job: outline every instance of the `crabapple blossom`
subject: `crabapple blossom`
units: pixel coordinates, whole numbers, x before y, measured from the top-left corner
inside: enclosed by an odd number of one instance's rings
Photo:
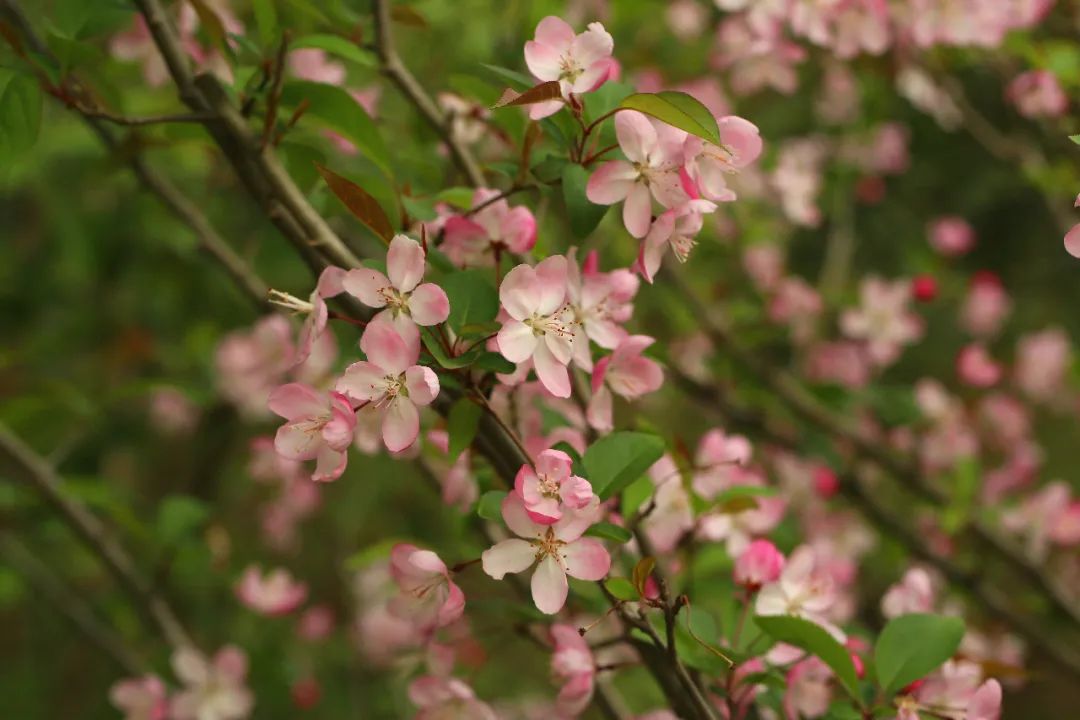
[[[288,66],[292,75],[300,79],[339,86],[343,85],[346,79],[346,69],[343,63],[331,60],[325,51],[317,48],[301,48],[290,51],[288,55]]]
[[[657,488],[653,497],[654,510],[642,519],[641,526],[654,549],[659,553],[666,553],[675,549],[681,539],[694,528],[694,516],[690,495],[683,483],[679,472],[670,456],[665,455],[650,468],[649,474]]]
[[[544,388],[557,397],[568,398],[571,394],[571,384],[567,367],[573,356],[578,327],[575,321],[567,316],[565,302],[567,291],[567,261],[564,256],[552,255],[533,267],[520,264],[507,273],[499,288],[500,302],[508,317],[495,338],[500,353],[508,360],[519,364],[531,358],[538,378]]]
[[[725,541],[728,554],[733,557],[739,556],[755,536],[766,534],[774,529],[782,519],[788,502],[782,497],[758,497],[752,499],[753,507],[731,509],[720,507],[704,514],[698,520],[698,536],[714,542]],[[745,484],[756,486],[762,483],[755,475],[749,475]],[[702,494],[703,499],[710,500],[716,495]]]
[[[728,488],[739,483],[746,476],[745,464],[749,462],[752,454],[752,447],[748,439],[740,435],[728,435],[722,429],[714,428],[703,435],[699,442],[694,461],[693,487],[695,492],[704,497],[711,497]]]
[[[286,459],[296,461],[317,460],[312,479],[318,481],[336,480],[343,472],[347,462],[347,450],[352,441],[357,418],[346,396],[337,392],[321,392],[299,382],[280,386],[271,393],[268,403],[270,410],[288,421],[278,429],[275,438],[275,450]]]
[[[787,276],[780,280],[768,305],[768,316],[773,322],[790,325],[793,342],[800,345],[811,337],[816,323],[824,308],[824,303],[819,292],[802,278],[795,276]]]
[[[578,35],[564,20],[554,16],[549,16],[542,19],[537,26],[534,39],[526,43],[524,50],[525,61],[532,75],[543,82],[559,82],[563,100],[538,103],[531,106],[529,116],[536,121],[558,111],[565,102],[571,102],[571,96],[596,90],[608,79],[615,67],[615,62],[611,56],[614,48],[613,38],[599,22],[590,23],[586,31]]]
[[[278,616],[290,613],[302,604],[307,596],[307,586],[294,580],[288,571],[283,568],[274,569],[264,576],[257,566],[251,565],[246,568],[235,588],[236,595],[241,602],[250,609],[260,614],[268,616]]]
[[[238,331],[230,333],[218,344],[214,359],[220,393],[247,415],[256,416],[266,412],[266,399],[294,365],[296,351],[289,322],[284,316],[275,314],[264,317],[254,324],[250,331]]]
[[[816,227],[821,221],[821,212],[816,203],[823,184],[823,170],[827,149],[820,137],[807,137],[789,140],[781,145],[776,166],[772,174],[772,184],[780,194],[782,207],[786,216],[795,224],[808,227]]]
[[[958,354],[956,362],[958,375],[963,382],[974,387],[983,388],[991,387],[999,382],[1003,373],[1002,367],[991,358],[984,345],[974,343],[963,347]]]
[[[129,678],[118,681],[110,688],[109,699],[112,705],[124,714],[124,720],[166,720],[169,710],[166,685],[157,675],[146,675],[138,678]]]
[[[1052,328],[1021,337],[1017,344],[1014,372],[1015,384],[1030,398],[1044,402],[1051,402],[1059,398],[1059,394],[1064,386],[1067,371],[1071,364],[1072,352],[1068,336],[1060,328]]]
[[[392,548],[390,556],[390,571],[400,593],[392,598],[388,607],[391,613],[397,617],[413,622],[422,631],[450,625],[462,616],[465,605],[465,595],[451,579],[450,571],[436,553],[419,548],[411,544],[397,544]]]
[[[1002,693],[1001,685],[993,678],[983,683],[976,691],[968,703],[965,710],[965,720],[999,720],[1001,711]]]
[[[286,293],[275,290],[270,290],[270,302],[281,307],[306,316],[299,337],[293,362],[297,366],[307,360],[311,354],[316,342],[325,330],[328,319],[328,309],[324,300],[333,297],[343,292],[343,281],[347,274],[343,269],[328,265],[320,274],[316,287],[307,301],[302,300]]]
[[[335,619],[334,612],[328,605],[315,605],[307,609],[299,616],[296,626],[297,636],[309,642],[314,642],[327,639],[333,631],[335,626]]]
[[[1054,481],[1046,485],[1038,492],[1027,497],[1020,506],[1005,513],[1001,522],[1007,530],[1025,536],[1025,550],[1030,557],[1042,559],[1048,554],[1052,545],[1074,546],[1080,543],[1080,500],[1071,499],[1070,487],[1062,481]]]
[[[245,683],[248,670],[247,656],[235,646],[225,646],[211,660],[189,647],[180,648],[173,654],[172,663],[175,675],[184,684],[184,688],[170,699],[169,717],[178,720],[237,720],[248,717],[254,704],[254,698]]]
[[[628,400],[633,400],[659,389],[663,382],[663,372],[658,363],[642,355],[643,351],[655,342],[653,338],[642,335],[632,335],[623,340],[610,355],[601,359],[596,363],[591,380],[592,396],[587,407],[587,420],[594,429],[604,432],[612,430],[612,393]]]
[[[928,228],[929,241],[932,248],[942,255],[950,257],[962,255],[970,251],[975,245],[975,235],[974,230],[968,222],[959,216],[944,216],[933,221]]]
[[[807,378],[813,381],[835,383],[848,388],[863,388],[869,383],[871,375],[870,362],[859,343],[845,341],[815,343],[807,350],[804,371]]]
[[[785,559],[783,555],[772,542],[764,539],[751,541],[736,559],[734,567],[734,578],[736,583],[750,590],[754,591],[766,584],[777,581],[784,567]]]
[[[1067,252],[1073,257],[1080,258],[1080,224],[1077,224],[1069,229],[1064,237],[1064,246]],[[1074,207],[1080,207],[1080,193],[1074,201]]]
[[[997,275],[987,271],[980,271],[973,276],[966,296],[961,307],[960,324],[963,329],[974,336],[984,338],[996,335],[1012,310],[1012,302]]]
[[[881,611],[883,616],[890,619],[904,614],[933,612],[936,596],[935,580],[925,568],[915,567],[907,570],[901,580],[889,588],[882,598],[881,603]]]
[[[937,281],[932,275],[922,274],[912,278],[912,294],[915,300],[922,302],[931,302],[936,298],[938,291]]]
[[[608,161],[593,173],[586,186],[587,198],[595,204],[608,205],[623,201],[623,221],[631,235],[640,239],[649,234],[653,199],[666,208],[677,208],[689,198],[682,186],[679,172],[683,163],[683,145],[687,133],[635,111],[623,111],[616,115],[614,123],[620,148],[627,159]]]
[[[429,675],[415,679],[409,686],[408,693],[410,702],[419,708],[419,712],[414,716],[414,720],[498,720],[498,717],[490,707],[476,697],[474,691],[462,681],[455,678]]]
[[[451,92],[442,92],[437,95],[436,100],[439,106],[450,118],[450,133],[455,140],[470,145],[479,141],[488,133],[488,122],[491,112],[485,107]]]
[[[834,602],[832,582],[817,570],[814,550],[807,546],[800,546],[794,550],[788,558],[777,580],[762,587],[755,602],[755,612],[760,615],[793,615],[805,618],[832,630],[832,626],[827,623],[824,614]]]
[[[679,262],[686,262],[696,243],[695,236],[701,231],[703,224],[703,216],[717,210],[714,202],[702,199],[692,199],[662,213],[653,223],[641,243],[635,267],[650,284],[659,270],[664,256],[669,248]]]
[[[605,577],[610,569],[611,557],[599,540],[581,535],[598,519],[599,509],[597,500],[581,510],[566,511],[557,523],[549,525],[542,525],[531,520],[521,497],[515,492],[508,495],[501,504],[502,516],[508,527],[518,537],[501,541],[481,554],[484,572],[499,581],[507,574],[523,572],[535,564],[531,585],[533,602],[540,611],[546,614],[555,614],[564,606],[568,592],[567,575],[583,580],[597,581]]]
[[[341,281],[341,288],[369,307],[384,308],[373,321],[389,320],[401,336],[410,342],[418,333],[416,326],[430,326],[445,322],[451,309],[446,293],[435,283],[421,283],[425,270],[425,252],[418,242],[401,234],[393,236],[387,255],[387,275],[368,267],[349,270]]]
[[[528,253],[536,243],[536,220],[529,208],[523,205],[511,207],[498,190],[480,188],[474,192],[472,200],[473,209],[469,215],[450,215],[445,222],[445,236],[439,248],[458,266],[490,265],[504,252],[519,255]]]
[[[607,272],[598,271],[598,254],[594,251],[587,255],[581,268],[577,267],[575,247],[570,249],[567,265],[567,307],[584,334],[575,345],[575,364],[590,373],[593,368],[589,339],[604,349],[613,350],[626,338],[627,332],[620,325],[629,320],[633,312],[632,302],[639,286],[639,278],[629,269],[618,269]]]
[[[583,478],[572,474],[572,461],[569,455],[559,450],[549,449],[540,453],[534,466],[528,464],[522,465],[516,476],[514,486],[516,493],[521,497],[530,520],[541,525],[552,525],[563,517],[564,511],[579,510],[587,507],[596,497],[589,482]]]
[[[714,202],[728,202],[736,199],[736,195],[727,185],[726,176],[737,172],[755,161],[761,155],[763,144],[757,126],[738,116],[717,117],[721,146],[691,135],[686,138],[683,149],[685,170],[700,196]]]
[[[841,329],[847,337],[865,342],[868,355],[878,366],[886,366],[896,362],[903,347],[922,338],[923,324],[920,318],[909,311],[908,307],[911,297],[911,287],[909,282],[902,280],[890,282],[874,276],[863,280],[860,289],[861,307],[845,310],[840,319]]]
[[[1057,117],[1066,113],[1068,109],[1068,99],[1056,76],[1050,70],[1035,70],[1019,74],[1006,88],[1006,97],[1016,108],[1019,113],[1027,118]]]
[[[551,626],[550,632],[554,646],[551,667],[553,675],[564,683],[559,692],[556,704],[559,711],[573,717],[582,713],[591,701],[594,689],[596,670],[596,665],[589,645],[575,626],[564,623],[558,623]]]
[[[800,718],[816,718],[824,716],[832,699],[832,689],[833,673],[826,664],[816,657],[810,657],[795,664],[786,675],[786,688],[783,701],[786,717],[796,720]]]
[[[466,449],[458,456],[453,465],[446,469],[443,463],[443,471],[436,473],[442,488],[442,499],[447,505],[457,507],[463,512],[467,511],[477,499],[479,493],[476,480],[472,470],[470,450]],[[444,455],[449,452],[449,433],[444,430],[432,430],[427,434],[428,441]]]
[[[381,437],[387,449],[392,452],[400,452],[413,444],[419,433],[419,407],[427,406],[438,396],[440,389],[439,378],[432,369],[417,364],[419,356],[419,342],[411,343],[398,334],[395,326],[386,322],[372,321],[365,330],[359,344],[368,359],[356,362],[349,366],[337,382],[336,389],[356,401],[370,404],[381,417]]]

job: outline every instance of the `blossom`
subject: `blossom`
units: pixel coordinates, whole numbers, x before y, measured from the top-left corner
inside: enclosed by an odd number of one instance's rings
[[[917,340],[922,336],[923,326],[921,319],[907,310],[911,296],[910,282],[902,280],[889,282],[876,277],[864,279],[860,289],[861,305],[858,309],[847,309],[841,316],[840,325],[845,335],[853,339],[864,341],[870,358],[879,366],[891,365],[898,358],[902,347]]]
[[[1029,556],[1039,560],[1043,559],[1049,551],[1051,544],[1071,546],[1080,543],[1080,500],[1072,500],[1069,486],[1060,480],[1048,483],[1042,489],[1026,498],[1020,506],[1005,513],[1002,518],[1002,524],[1008,530],[1026,536],[1025,548]]]
[[[666,208],[673,208],[680,205],[688,199],[679,175],[686,133],[666,124],[655,121],[636,111],[622,111],[615,116],[616,135],[621,149],[627,160],[615,160],[604,163],[589,179],[585,193],[591,202],[607,206],[624,200],[623,221],[628,231],[636,238],[642,238],[649,232],[652,213],[652,197]]]
[[[827,711],[832,698],[831,682],[833,673],[826,664],[816,657],[810,657],[795,664],[787,674],[783,704],[786,717],[795,720],[802,718],[816,718],[824,716]]]
[[[823,613],[833,604],[832,582],[815,569],[815,553],[809,546],[799,546],[789,557],[777,580],[762,587],[755,603],[755,612],[760,615],[793,615],[802,617],[827,627]]]
[[[1068,99],[1056,76],[1050,70],[1034,70],[1020,74],[1010,82],[1006,89],[1005,96],[1017,109],[1020,114],[1028,118],[1055,117],[1063,115],[1068,109]]]
[[[498,720],[497,716],[491,708],[476,697],[472,689],[457,678],[428,675],[416,679],[409,685],[408,694],[411,702],[420,709],[413,720]]]
[[[706,199],[693,199],[664,212],[653,222],[640,246],[638,259],[635,266],[648,282],[652,283],[656,274],[659,270],[666,250],[670,248],[673,254],[679,262],[687,262],[690,253],[696,245],[695,236],[701,231],[703,224],[703,216],[716,210],[716,204]]]
[[[823,166],[826,160],[827,148],[821,137],[806,137],[786,141],[780,148],[776,167],[772,174],[772,184],[780,194],[782,207],[786,216],[793,222],[802,226],[815,227],[821,222],[821,212],[816,203],[823,185]]]
[[[779,577],[785,563],[784,556],[771,541],[759,539],[750,543],[736,559],[734,569],[734,578],[736,583],[749,589],[755,590],[768,583],[775,582]]]
[[[587,407],[587,420],[593,428],[604,432],[612,430],[612,393],[628,400],[633,400],[659,389],[663,382],[663,372],[658,363],[642,355],[643,351],[656,342],[653,338],[642,335],[635,335],[627,338],[620,343],[613,353],[597,362],[591,378],[592,396]]]
[[[559,692],[556,704],[559,711],[571,716],[576,716],[583,712],[592,698],[595,683],[596,665],[591,650],[576,626],[565,623],[559,623],[552,626],[550,631],[554,646],[554,651],[551,661],[552,674],[565,682]]]
[[[165,720],[168,714],[167,689],[162,680],[155,675],[150,674],[137,678],[129,678],[118,681],[110,688],[109,695],[110,702],[118,710],[124,713],[124,720]]]
[[[1064,246],[1067,252],[1073,257],[1080,258],[1080,224],[1076,224],[1068,231],[1064,237]],[[1080,194],[1078,194],[1074,204],[1075,207],[1080,207]]]
[[[611,557],[599,540],[581,535],[596,521],[599,512],[597,500],[579,511],[567,512],[553,525],[542,525],[531,520],[521,496],[513,492],[503,500],[501,508],[503,518],[510,530],[519,537],[502,541],[482,553],[482,565],[485,572],[496,580],[502,579],[506,574],[523,572],[535,564],[531,582],[532,597],[535,605],[542,613],[555,614],[564,606],[568,592],[567,575],[583,580],[597,581],[605,577],[610,569]]]
[[[447,92],[441,92],[437,95],[436,100],[441,110],[450,118],[449,122],[451,137],[457,141],[466,144],[473,144],[485,137],[488,133],[488,120],[491,112],[484,106],[453,93]]]
[[[543,386],[556,397],[571,397],[571,386],[567,366],[572,358],[577,329],[572,319],[566,317],[564,305],[567,291],[567,259],[563,256],[553,255],[540,262],[537,266],[519,265],[507,273],[499,288],[501,305],[508,315],[497,335],[496,342],[500,353],[510,362],[521,363],[531,358],[538,378]]]
[[[445,463],[441,464],[440,472],[436,473],[441,486],[443,503],[457,507],[463,512],[468,511],[479,495],[477,483],[471,468],[471,452],[467,449],[462,451],[451,466],[445,468]],[[431,430],[427,435],[429,442],[445,456],[449,451],[449,433],[445,430]]]
[[[472,200],[473,211],[468,215],[452,215],[445,221],[445,235],[440,248],[457,265],[463,266],[491,264],[498,253],[524,254],[530,251],[536,243],[536,220],[529,208],[523,205],[511,207],[499,190],[480,188],[474,192]]]
[[[337,382],[336,389],[357,401],[368,403],[381,417],[381,435],[386,448],[392,452],[399,452],[412,445],[419,433],[419,418],[418,407],[429,405],[439,395],[440,385],[438,377],[432,369],[417,364],[419,357],[419,341],[409,342],[400,335],[393,326],[385,322],[372,321],[365,330],[359,344],[367,357],[367,361],[358,361],[349,366]]]
[[[900,582],[893,585],[887,590],[881,601],[881,611],[883,616],[890,619],[906,614],[932,612],[935,601],[936,590],[934,580],[928,571],[918,566],[907,570]]]
[[[265,412],[267,398],[294,364],[295,353],[289,321],[282,315],[274,314],[263,318],[256,322],[250,331],[238,331],[230,333],[217,345],[214,358],[219,392],[248,416],[256,416]]]
[[[1064,387],[1066,375],[1071,363],[1072,355],[1069,338],[1060,328],[1053,328],[1023,336],[1017,343],[1014,375],[1017,386],[1032,399],[1048,402],[1058,399],[1060,390]]]
[[[1001,711],[1002,689],[999,683],[993,678],[983,683],[976,691],[967,705],[965,712],[965,720],[999,720]]]
[[[704,497],[712,497],[731,486],[737,484],[746,473],[744,466],[751,459],[752,447],[748,439],[740,435],[729,435],[719,428],[715,428],[705,433],[699,442],[694,461],[693,487],[695,492]]]
[[[612,56],[614,40],[599,21],[590,23],[586,31],[578,35],[564,20],[554,16],[548,16],[541,20],[537,26],[534,39],[525,44],[524,52],[526,64],[531,72],[537,79],[547,82],[559,81],[563,101],[570,101],[571,94],[579,94],[593,91],[605,83],[615,66]],[[537,120],[557,112],[563,106],[561,101],[552,101],[532,105],[529,116]]]
[[[515,492],[521,497],[530,520],[543,525],[553,524],[562,518],[564,510],[579,510],[589,505],[595,496],[588,481],[581,477],[572,474],[572,460],[567,453],[549,448],[540,453],[534,466],[527,464],[522,465],[515,478]]]
[[[962,382],[977,388],[985,388],[995,385],[1002,378],[1003,370],[1000,364],[994,361],[987,351],[984,345],[977,343],[966,345],[958,354],[956,360],[957,372]]]
[[[407,340],[419,334],[415,326],[431,326],[444,322],[450,313],[449,301],[445,292],[435,283],[421,283],[425,270],[425,255],[420,243],[400,233],[392,238],[387,255],[387,275],[370,268],[350,269],[341,282],[343,289],[369,307],[384,308],[374,320],[390,320],[399,334]]]
[[[768,533],[776,527],[783,517],[787,504],[783,497],[752,497],[753,505],[748,508],[741,507],[730,509],[722,506],[701,516],[698,523],[698,535],[712,541],[725,541],[728,553],[733,557],[739,556],[749,544],[754,536]],[[746,480],[747,484],[756,486],[762,484],[757,475],[751,475]],[[707,500],[715,496],[706,494],[702,496]]]
[[[639,278],[629,269],[620,269],[604,272],[598,271],[598,255],[594,250],[586,256],[582,268],[578,268],[576,261],[576,249],[572,247],[568,254],[567,291],[567,308],[581,328],[586,337],[575,343],[575,364],[588,372],[593,369],[588,339],[605,349],[612,350],[627,337],[627,333],[620,325],[629,320],[633,312],[632,302],[639,286]]]
[[[324,300],[344,292],[342,284],[346,274],[343,269],[328,265],[321,273],[315,288],[307,301],[302,300],[286,293],[275,290],[270,291],[270,301],[276,305],[306,316],[302,327],[293,361],[294,365],[299,365],[308,359],[316,342],[325,330],[328,319],[328,309]]]
[[[1012,309],[1012,303],[998,276],[990,271],[980,271],[973,275],[967,294],[962,304],[960,314],[960,325],[966,332],[977,337],[987,338],[997,334]]]
[[[929,242],[932,248],[942,255],[951,257],[966,254],[975,246],[975,235],[974,230],[968,222],[959,216],[943,216],[931,222],[928,228]]]
[[[248,667],[246,655],[239,649],[233,646],[225,646],[211,660],[189,647],[184,647],[173,653],[172,662],[175,675],[186,686],[173,697],[170,703],[170,717],[176,720],[238,720],[249,715],[254,704],[254,698],[245,684]]]
[[[680,473],[669,455],[665,455],[653,465],[649,472],[657,489],[653,497],[653,510],[642,518],[641,525],[655,551],[659,553],[666,553],[674,550],[683,536],[693,528],[694,518],[690,495],[683,483]]]
[[[419,548],[411,544],[395,544],[390,553],[390,569],[392,576],[400,591],[390,602],[388,608],[394,616],[413,622],[422,630],[428,630],[449,625],[458,620],[463,614],[465,603],[464,594],[451,579],[450,571],[436,553]]]
[[[325,51],[317,48],[301,48],[290,51],[288,55],[288,65],[292,75],[299,79],[339,86],[343,85],[346,79],[346,69],[343,63],[331,60]]]
[[[348,398],[337,392],[321,392],[301,383],[289,383],[274,390],[267,402],[270,410],[288,421],[277,430],[274,443],[275,450],[286,459],[297,461],[317,460],[312,477],[315,481],[329,481],[339,478],[347,464],[347,449],[352,440],[356,417]]]
[[[244,605],[258,613],[268,616],[278,616],[290,613],[302,604],[307,596],[307,586],[294,580],[288,571],[283,568],[274,569],[264,576],[257,566],[251,565],[246,568],[235,588],[236,595]]]
[[[685,169],[701,196],[713,202],[728,202],[736,199],[736,195],[727,185],[726,176],[737,172],[756,160],[761,154],[763,145],[757,126],[738,116],[717,117],[721,145],[714,144],[696,136],[688,135],[683,146]]]

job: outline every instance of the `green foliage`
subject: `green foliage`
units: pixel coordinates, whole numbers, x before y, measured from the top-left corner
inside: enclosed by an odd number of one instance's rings
[[[185,540],[202,527],[209,515],[209,510],[203,502],[188,496],[177,495],[166,498],[159,507],[155,524],[155,537],[166,547],[175,545]]]
[[[448,456],[451,461],[456,461],[461,452],[470,446],[476,435],[483,409],[475,402],[467,397],[463,397],[456,401],[451,408],[448,417],[448,425],[449,445]]]
[[[450,305],[450,313],[446,323],[455,333],[462,334],[466,327],[483,325],[494,321],[499,309],[498,294],[492,282],[492,274],[478,269],[467,269],[449,273],[439,280],[439,284],[447,294]]]
[[[856,701],[861,701],[857,673],[849,652],[823,628],[814,622],[796,616],[767,616],[757,615],[754,619],[757,626],[776,641],[791,644],[817,657],[833,670],[842,685]]]
[[[622,431],[609,434],[599,439],[588,448],[583,457],[583,462],[588,479],[599,497],[605,500],[617,494],[640,477],[663,455],[665,448],[663,440],[657,436],[639,432]]]
[[[956,652],[964,634],[964,621],[957,617],[923,614],[910,614],[895,618],[886,625],[879,636],[874,648],[874,658],[878,681],[885,695],[891,695],[912,682],[925,676],[940,666]]]
[[[492,490],[483,494],[478,501],[476,513],[482,518],[492,521],[501,521],[501,504],[508,494],[506,491]]]
[[[41,126],[43,98],[38,80],[30,76],[0,68],[0,166],[27,152],[37,141]]]
[[[593,525],[586,531],[586,535],[613,541],[619,543],[625,543],[630,541],[633,537],[629,531],[625,528],[608,522],[601,522]]]
[[[620,108],[639,111],[719,146],[723,144],[721,140],[716,120],[712,113],[699,101],[686,93],[674,91],[665,91],[656,93],[637,93],[624,98],[619,105]]]
[[[587,181],[590,174],[585,168],[575,164],[566,164],[563,168],[561,176],[562,182],[562,190],[571,229],[576,238],[583,239],[590,235],[597,227],[611,206],[599,205],[590,202],[585,195]]]

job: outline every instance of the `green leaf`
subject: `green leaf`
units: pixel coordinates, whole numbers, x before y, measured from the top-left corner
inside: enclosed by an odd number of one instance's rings
[[[981,477],[980,464],[977,457],[967,456],[959,459],[952,473],[952,481],[950,485],[952,489],[950,502],[942,514],[942,524],[946,532],[953,533],[959,530],[969,519],[981,485]]]
[[[575,237],[579,239],[585,239],[595,229],[608,211],[610,206],[593,204],[586,196],[586,185],[588,181],[589,173],[584,167],[574,164],[567,164],[562,171],[562,190],[571,229]]]
[[[253,10],[261,43],[265,46],[273,44],[276,39],[278,23],[276,4],[276,0],[253,0]]]
[[[470,446],[476,435],[480,419],[483,411],[481,407],[466,396],[456,401],[452,406],[448,415],[448,423],[449,445],[448,454],[451,462],[456,461],[461,452]]]
[[[335,35],[327,34],[314,34],[301,37],[291,44],[291,49],[312,48],[320,49],[343,59],[351,61],[363,66],[371,68],[377,67],[378,63],[373,53],[364,49],[349,39]]]
[[[316,164],[316,168],[334,194],[350,211],[359,220],[383,240],[389,243],[394,234],[393,228],[381,205],[368,193],[358,185],[321,165]]]
[[[756,498],[774,496],[779,492],[775,487],[765,486],[734,486],[724,490],[714,498],[703,505],[702,509],[713,507],[719,508],[723,512],[734,514],[746,510],[757,508],[758,504]]]
[[[421,332],[421,338],[424,345],[441,367],[449,369],[461,368],[470,365],[480,357],[482,349],[478,347],[460,355],[453,356],[449,355],[443,345],[439,336],[429,327],[422,327]]]
[[[478,368],[502,374],[509,374],[514,372],[516,366],[498,353],[490,352],[483,352],[476,360],[474,365]]]
[[[482,518],[493,521],[497,521],[501,519],[501,504],[508,494],[506,491],[496,490],[491,490],[483,494],[480,498],[477,505],[477,514]]]
[[[620,543],[624,543],[629,542],[632,538],[632,534],[625,528],[606,522],[601,522],[593,525],[584,533],[586,535],[614,541]]]
[[[588,479],[596,492],[602,500],[608,499],[639,478],[663,455],[665,448],[663,440],[658,436],[646,433],[625,431],[611,433],[592,444],[585,452],[583,459]]]
[[[481,66],[500,79],[509,83],[513,86],[521,90],[527,89],[535,83],[527,76],[519,72],[498,66],[489,64],[481,63]]]
[[[893,619],[885,627],[879,636],[874,649],[875,664],[879,683],[886,695],[891,695],[908,684],[927,675],[953,656],[959,646],[965,631],[964,622],[961,618],[926,614],[908,614]]]
[[[608,591],[619,600],[630,601],[638,600],[639,595],[631,582],[625,578],[617,577],[612,577],[604,580],[604,584]]]
[[[476,269],[470,269],[453,272],[447,275],[439,283],[448,296],[450,307],[450,313],[447,321],[450,328],[459,333],[467,325],[476,325],[493,321],[499,311],[499,301],[498,294],[492,282],[491,273]]]
[[[468,210],[472,205],[472,201],[475,191],[473,188],[463,187],[452,187],[443,190],[435,196],[435,200],[445,202],[460,209]]]
[[[855,667],[848,650],[837,641],[821,626],[808,620],[793,616],[755,616],[754,620],[758,627],[775,640],[793,645],[817,657],[830,667],[853,698],[860,702],[858,679]]]
[[[43,98],[39,83],[36,79],[28,75],[18,74],[0,68],[0,163],[11,158],[19,156],[30,148],[37,140],[41,124]]]
[[[389,151],[374,122],[360,104],[342,88],[326,84],[307,81],[289,81],[282,87],[282,102],[286,107],[295,108],[307,100],[308,106],[304,117],[313,117],[350,141],[389,178],[393,177]]]
[[[205,521],[209,514],[209,510],[203,502],[192,497],[180,495],[167,497],[158,508],[156,524],[156,535],[161,542],[167,546],[175,545],[196,531]]]
[[[1080,145],[1080,134],[1075,134],[1077,135],[1072,135],[1068,136],[1071,141],[1076,144]]]
[[[674,91],[664,91],[657,93],[637,93],[626,98],[620,103],[619,108],[636,110],[712,143],[718,146],[722,144],[716,119],[704,105],[686,93]]]

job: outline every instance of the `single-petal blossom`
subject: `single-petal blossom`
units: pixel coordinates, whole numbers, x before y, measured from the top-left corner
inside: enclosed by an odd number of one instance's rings
[[[559,450],[549,449],[540,453],[534,465],[525,464],[520,468],[515,479],[515,491],[522,499],[530,519],[539,524],[548,525],[553,524],[562,518],[564,510],[580,510],[592,503],[595,497],[591,485],[586,479],[572,474],[572,461],[569,455]]]
[[[464,612],[465,597],[462,591],[451,579],[450,571],[436,553],[408,544],[396,544],[391,551],[390,570],[399,591],[388,606],[391,613],[397,617],[413,622],[423,631],[447,626],[458,620]]]
[[[337,392],[321,392],[301,383],[290,383],[279,387],[272,392],[268,401],[269,409],[287,421],[278,429],[275,439],[275,450],[286,459],[296,461],[317,460],[311,478],[317,481],[329,481],[339,478],[347,464],[347,449],[351,443],[356,425],[356,416],[347,397]]]
[[[264,576],[257,566],[249,566],[244,572],[235,589],[237,596],[244,605],[260,614],[268,616],[278,616],[290,613],[302,604],[307,596],[307,586],[303,583],[295,581],[288,571],[283,568],[274,569]]]

